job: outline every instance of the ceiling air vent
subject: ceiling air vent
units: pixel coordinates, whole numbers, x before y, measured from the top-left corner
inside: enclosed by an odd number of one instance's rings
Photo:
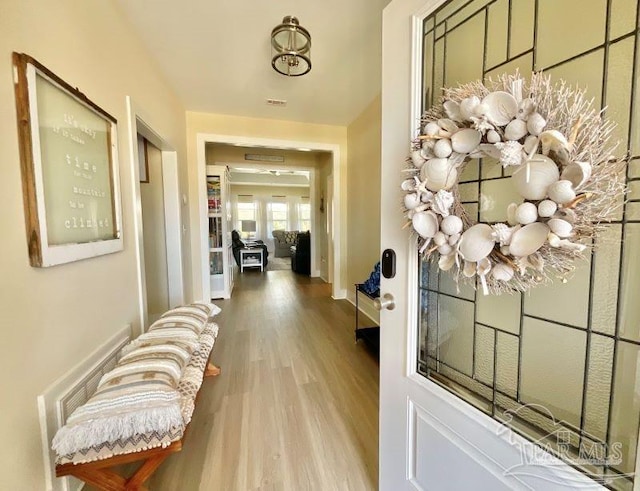
[[[268,98],[266,101],[267,105],[276,106],[282,106],[282,107],[287,105],[287,101],[285,100],[276,99]]]

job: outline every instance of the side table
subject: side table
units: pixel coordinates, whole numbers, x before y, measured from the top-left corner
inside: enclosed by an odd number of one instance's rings
[[[258,248],[252,249],[247,248],[245,249],[240,249],[239,253],[240,255],[240,268],[243,273],[245,268],[254,267],[259,267],[261,272],[264,271],[263,262],[263,252],[262,248]]]

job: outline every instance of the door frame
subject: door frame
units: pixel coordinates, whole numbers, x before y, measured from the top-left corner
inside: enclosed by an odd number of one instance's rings
[[[202,274],[193,274],[194,292],[201,292],[202,298],[207,299],[210,295],[210,287],[208,281],[208,258],[203,249],[203,237],[207,227],[206,200],[206,143],[216,143],[240,146],[249,146],[290,150],[298,150],[302,148],[319,151],[327,151],[332,153],[332,171],[336,177],[334,181],[334,203],[339,211],[343,205],[340,201],[340,147],[336,144],[252,137],[247,136],[198,133],[196,137],[197,167],[198,222],[200,229],[198,245],[200,249],[195,257],[201,258],[194,262],[199,265]],[[334,225],[334,233],[333,242],[328,245],[334,249],[334,265],[332,291],[333,298],[346,298],[346,290],[342,284],[340,275],[341,241],[340,221]],[[311,251],[312,262],[311,267],[312,272],[317,271],[317,250],[312,240]],[[315,204],[315,173],[313,173],[314,178],[310,185],[311,202]],[[311,220],[315,220],[313,212]]]
[[[141,135],[161,151],[163,179],[163,186],[168,288],[169,308],[184,304],[184,280],[182,258],[182,235],[181,204],[177,152],[169,142],[157,131],[143,109],[128,95],[126,101],[129,138],[129,154],[131,165],[132,186],[131,190],[134,204],[134,226],[137,275],[138,285],[139,325],[139,333],[145,332],[148,320],[148,309],[144,255],[144,235],[142,217],[142,204],[141,200],[138,144],[137,135]]]
[[[404,482],[407,489],[421,489],[416,477],[415,430],[420,421],[457,446],[459,451],[479,464],[499,481],[519,489],[531,489],[530,482],[514,481],[506,474],[504,465],[513,457],[514,447],[523,448],[534,444],[417,372],[418,338],[418,258],[416,241],[405,228],[401,232],[403,218],[399,217],[381,229],[381,250],[389,248],[406,253],[405,265],[399,260],[398,270],[406,273],[391,279],[381,278],[381,293],[393,292],[400,307],[395,312],[381,311],[381,341],[380,364],[380,388],[379,489],[398,489],[399,482]],[[402,199],[400,187],[390,189],[387,183],[399,182],[398,171],[410,151],[410,143],[417,135],[421,113],[420,106],[422,71],[422,24],[425,18],[447,0],[393,0],[383,11],[382,73],[382,165],[381,216],[391,209],[395,210]],[[594,488],[595,481],[554,457],[548,456],[556,465],[545,467],[538,476],[560,483],[570,474],[574,484]],[[479,445],[490,440],[495,452],[488,456]],[[431,403],[423,406],[411,397],[411,390]],[[383,164],[388,161],[397,162],[397,166]],[[394,449],[392,458],[383,458],[390,455],[390,449]]]

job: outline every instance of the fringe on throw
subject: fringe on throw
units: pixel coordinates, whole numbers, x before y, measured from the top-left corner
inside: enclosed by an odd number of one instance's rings
[[[180,410],[180,406],[177,402],[167,406],[151,408],[142,408],[136,411],[102,418],[97,418],[73,425],[66,425],[58,430],[52,442],[52,449],[62,456],[72,454],[81,450],[100,445],[107,442],[111,443],[121,440],[125,440],[134,436],[153,432],[162,433],[170,432],[171,428],[184,427],[184,422]]]

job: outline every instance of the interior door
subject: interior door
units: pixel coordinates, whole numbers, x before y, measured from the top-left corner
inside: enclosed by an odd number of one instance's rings
[[[411,140],[415,137],[421,111],[423,48],[423,20],[445,2],[438,0],[393,0],[384,11],[383,22],[382,133],[381,250],[393,249],[397,256],[395,277],[381,280],[381,295],[388,293],[395,297],[395,309],[381,311],[380,392],[380,490],[417,489],[433,490],[566,489],[571,488],[602,489],[601,485],[545,451],[544,442],[532,443],[482,411],[479,404],[475,407],[418,372],[418,327],[421,322],[420,307],[428,300],[419,298],[420,268],[415,246],[400,209],[402,194],[399,187]],[[615,481],[613,488],[633,489],[633,481]],[[444,314],[454,317],[458,314],[453,308]],[[464,6],[466,2],[452,0],[451,4]],[[473,50],[475,42],[469,41],[469,51]],[[635,463],[635,447],[631,458]]]

